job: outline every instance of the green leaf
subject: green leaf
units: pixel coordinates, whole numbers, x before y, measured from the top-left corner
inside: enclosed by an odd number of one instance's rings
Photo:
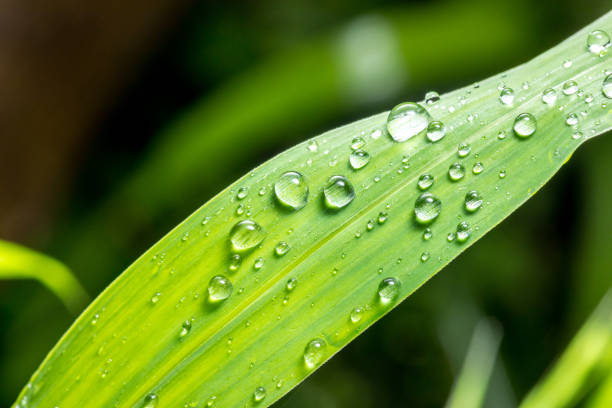
[[[388,113],[382,113],[326,133],[286,151],[256,169],[216,196],[151,248],[102,293],[57,344],[19,397],[28,406],[204,406],[208,401],[219,406],[266,406],[277,400],[358,335],[534,194],[560,167],[583,142],[612,128],[609,101],[601,92],[609,55],[594,55],[586,50],[587,33],[597,27],[612,33],[612,12],[557,46],[523,66],[445,95],[434,105],[425,105],[432,117],[445,123],[448,135],[436,143],[429,143],[422,133],[404,143],[394,143],[384,129]],[[310,191],[307,205],[295,212],[280,205],[273,195],[274,185],[285,171],[302,172]],[[429,191],[441,200],[441,214],[431,225],[432,238],[423,240],[425,227],[415,222],[414,207],[420,192],[416,180],[427,171],[436,179]],[[229,236],[236,222],[252,219],[266,231],[261,244],[233,259]],[[329,210],[321,195],[331,176],[345,175],[354,187],[355,199],[340,210]],[[222,274],[233,283],[233,295],[213,305],[207,300],[209,280]],[[537,119],[537,132],[528,138],[518,138],[511,130],[516,117],[528,111]],[[355,137],[361,137],[372,160],[360,170],[353,170],[348,163]],[[393,277],[398,296],[390,302],[381,302],[378,289],[383,279]],[[462,221],[468,222],[472,235],[463,242],[446,240]],[[483,197],[482,207],[474,212],[465,211],[465,197],[471,190]],[[516,98],[511,106],[500,103],[499,83],[514,88]],[[448,168],[458,161],[468,170],[460,181],[449,181]],[[559,96],[554,107],[541,102],[542,91],[553,86]],[[576,80],[581,91],[568,96],[561,92],[565,80]],[[581,137],[573,138],[578,130],[566,124],[566,115],[576,113]],[[466,157],[458,158],[457,145],[469,142],[472,152]],[[318,350],[304,359],[305,348],[314,340]],[[262,401],[254,401],[254,392],[262,386],[267,391]],[[480,161],[485,169],[479,173],[471,170]],[[286,284],[294,278],[298,284],[290,291]],[[342,193],[341,185],[336,185],[335,194]]]
[[[52,258],[16,244],[0,240],[0,279],[34,279],[39,281],[56,295],[64,304],[69,311],[76,316],[90,300],[88,295],[71,272],[64,264]]]

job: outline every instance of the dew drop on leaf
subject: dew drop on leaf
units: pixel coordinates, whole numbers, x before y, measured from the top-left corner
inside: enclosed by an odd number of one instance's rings
[[[602,87],[602,93],[606,98],[611,99],[612,99],[612,74],[606,77],[603,82]]]
[[[353,138],[350,146],[352,150],[358,150],[364,147],[366,143],[364,139],[363,138],[358,136],[358,137]]]
[[[238,270],[242,263],[242,257],[238,254],[233,254],[230,258],[229,270],[234,271]]]
[[[308,199],[309,189],[304,177],[299,172],[293,171],[288,171],[281,175],[274,186],[275,197],[281,205],[294,210],[298,210],[302,208],[306,205]]]
[[[358,170],[364,167],[369,163],[370,159],[370,155],[366,151],[360,150],[355,150],[350,154],[349,161],[350,165],[354,170]]]
[[[448,174],[450,179],[453,181],[458,181],[462,179],[465,175],[465,167],[460,163],[453,163],[449,168]]]
[[[542,102],[548,105],[553,105],[556,103],[557,97],[557,92],[553,88],[549,88],[545,90],[544,90],[542,94]]]
[[[420,257],[421,262],[423,262],[423,263],[429,260],[430,256],[430,253],[427,251],[426,251],[422,253]]]
[[[186,336],[190,331],[192,327],[192,324],[190,320],[186,320],[182,323],[182,327],[179,335],[181,338]]]
[[[521,138],[526,138],[534,134],[537,128],[537,122],[535,118],[532,114],[528,113],[520,113],[515,119],[513,126],[514,133]]]
[[[236,198],[240,200],[244,199],[248,194],[248,188],[246,187],[242,187],[240,188],[239,188],[237,193]]]
[[[349,180],[343,176],[336,175],[329,178],[327,185],[323,188],[323,195],[325,204],[329,209],[338,210],[347,206],[355,198],[355,192],[353,187]]]
[[[577,83],[573,80],[568,80],[563,84],[562,89],[563,94],[568,96],[574,94],[578,91],[578,87]]]
[[[265,398],[267,393],[265,388],[261,386],[260,386],[256,388],[253,394],[253,399],[256,403],[259,402],[263,401]]]
[[[383,305],[389,304],[394,301],[397,297],[400,289],[401,283],[398,279],[391,277],[382,280],[378,288],[378,293],[380,301]]]
[[[312,370],[322,361],[324,357],[324,353],[327,345],[325,341],[322,339],[317,338],[312,340],[306,345],[303,356],[305,365],[307,369]]]
[[[572,113],[568,115],[567,115],[565,123],[569,126],[574,126],[578,124],[578,119],[579,121],[578,115],[574,114],[576,113]]]
[[[256,247],[264,240],[266,233],[264,229],[258,224],[255,221],[247,219],[239,222],[233,226],[230,232],[230,239],[233,250],[237,252],[242,252],[250,250]]]
[[[144,403],[143,408],[153,408],[157,407],[159,399],[157,395],[157,394],[152,393],[147,395],[146,395],[144,399]]]
[[[254,260],[253,268],[256,270],[260,270],[264,265],[265,261],[263,257],[259,257]]]
[[[440,96],[438,92],[434,91],[430,91],[425,94],[425,101],[427,105],[432,105],[439,101],[440,100]]]
[[[419,196],[415,202],[415,206],[414,210],[416,221],[421,224],[428,224],[434,221],[439,215],[441,211],[441,201],[437,197],[430,193],[424,193]]]
[[[351,322],[356,323],[360,321],[362,319],[364,312],[363,308],[359,307],[355,307],[351,312],[350,314],[350,318]]]
[[[427,132],[426,134],[429,141],[433,143],[438,141],[442,139],[446,134],[446,127],[442,122],[438,121],[431,121],[427,127]]]
[[[275,252],[277,256],[282,256],[286,254],[289,251],[290,247],[288,243],[284,241],[279,241],[275,247]]]
[[[472,173],[476,175],[477,175],[483,172],[484,170],[484,166],[481,162],[477,162],[473,165],[472,169]]]
[[[468,192],[465,197],[465,209],[469,212],[474,212],[476,211],[482,206],[483,200],[481,196],[477,191],[473,190],[473,191]]]
[[[456,237],[458,242],[464,242],[470,237],[471,233],[471,228],[468,222],[463,221],[457,225],[456,233]]]
[[[404,102],[394,107],[389,114],[387,121],[387,130],[393,140],[397,142],[404,142],[424,131],[432,118],[424,107],[416,103],[408,102]]]
[[[605,31],[601,30],[594,30],[588,34],[587,39],[587,48],[591,53],[599,55],[609,47],[610,47],[610,37]]]
[[[297,282],[297,278],[290,278],[287,283],[286,286],[287,291],[293,291],[297,285],[298,281]]]
[[[505,87],[501,90],[499,98],[502,104],[507,105],[512,105],[514,101],[514,92],[513,88]]]
[[[434,182],[434,178],[431,174],[427,173],[425,173],[420,176],[418,180],[417,185],[420,190],[426,190],[432,186]]]
[[[465,143],[461,143],[458,147],[457,149],[457,153],[460,158],[463,158],[468,156],[471,151],[471,147],[469,144]]]
[[[209,299],[210,302],[215,303],[225,300],[230,297],[232,293],[233,287],[230,281],[227,277],[221,275],[217,275],[212,278],[209,283],[208,289]]]
[[[423,233],[423,240],[427,241],[430,240],[433,235],[431,228],[426,228],[424,232]]]

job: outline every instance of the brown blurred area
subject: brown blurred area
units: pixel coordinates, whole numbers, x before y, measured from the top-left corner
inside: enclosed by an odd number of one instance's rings
[[[72,173],[94,127],[100,122],[127,81],[139,72],[138,68],[158,43],[162,34],[176,23],[190,0],[141,0],[121,1],[93,0],[87,1],[69,0],[38,1],[34,0],[0,0],[0,135],[1,139],[0,180],[0,239],[28,242],[35,227],[38,235],[50,221],[52,212],[62,203],[56,201],[65,195],[57,192],[69,187]]]

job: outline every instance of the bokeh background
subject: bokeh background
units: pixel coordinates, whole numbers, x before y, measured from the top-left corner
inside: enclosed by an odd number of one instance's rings
[[[328,129],[389,108],[402,100],[420,100],[427,90],[448,91],[527,61],[609,10],[609,1],[541,0],[324,1],[288,0],[280,1],[80,0],[1,0],[0,15],[0,238],[24,244],[66,262],[91,295],[96,295],[134,259],[190,213],[239,176],[284,149]],[[485,315],[499,322],[504,334],[485,407],[512,407],[530,389],[560,353],[612,283],[612,138],[607,134],[586,144],[545,188],[519,210],[277,404],[281,407],[436,407],[444,404],[463,359],[476,322]],[[0,406],[9,406],[34,370],[74,319],[51,293],[33,281],[0,281]]]

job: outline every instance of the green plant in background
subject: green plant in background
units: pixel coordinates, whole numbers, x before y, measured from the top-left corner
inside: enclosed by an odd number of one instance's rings
[[[329,132],[285,152],[251,172],[214,198],[149,250],[95,300],[53,350],[23,392],[15,406],[203,406],[270,405],[310,373],[535,193],[583,142],[611,128],[609,101],[612,93],[607,51],[612,24],[610,13],[551,50],[519,68],[442,96],[430,92],[423,104],[400,104],[389,113],[379,114]]]

